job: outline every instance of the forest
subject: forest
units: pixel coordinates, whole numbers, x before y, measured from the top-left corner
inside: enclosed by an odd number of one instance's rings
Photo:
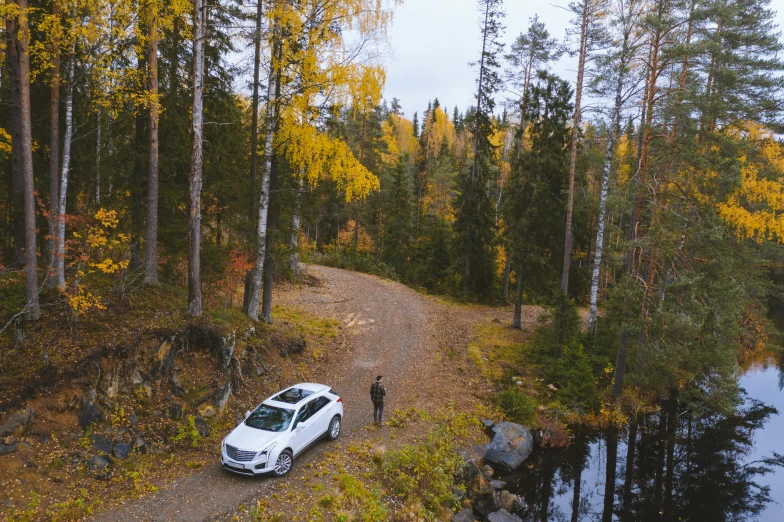
[[[395,93],[385,90],[384,48],[399,0],[2,0],[0,10],[0,353],[20,344],[45,321],[59,321],[63,336],[89,330],[89,317],[109,313],[163,289],[182,296],[183,323],[235,309],[253,323],[274,324],[273,289],[301,278],[301,264],[325,265],[378,275],[448,300],[511,308],[513,328],[521,328],[524,305],[541,305],[550,312],[531,337],[531,363],[542,369],[543,380],[557,384],[557,400],[579,414],[625,415],[668,399],[712,411],[728,411],[739,404],[737,377],[744,359],[780,342],[784,225],[784,49],[770,0],[575,0],[564,14],[572,20],[566,36],[552,33],[536,15],[527,21],[505,18],[503,0],[478,0],[477,49],[472,56],[474,103],[465,107],[441,105],[435,85],[429,106],[406,116]],[[512,390],[498,403],[513,410],[528,400]],[[27,365],[46,368],[59,355],[45,350]],[[556,63],[568,56],[576,65],[573,76],[554,72]]]

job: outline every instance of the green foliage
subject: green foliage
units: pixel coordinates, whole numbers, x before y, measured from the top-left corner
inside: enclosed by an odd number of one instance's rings
[[[192,447],[197,447],[201,444],[202,440],[201,434],[195,424],[195,415],[188,415],[184,424],[180,424],[177,429],[177,433],[171,438],[172,441],[179,442],[187,441]]]
[[[399,278],[394,268],[383,261],[377,260],[373,255],[347,250],[343,250],[331,249],[324,252],[312,252],[303,256],[303,262],[362,272],[383,277],[389,279],[397,281]]]
[[[529,426],[535,421],[535,415],[536,405],[533,399],[526,394],[517,386],[509,386],[501,392],[496,395],[495,400],[497,406],[510,421]]]
[[[563,406],[581,413],[598,412],[601,405],[597,391],[596,380],[590,360],[580,344],[574,342],[564,346],[563,354],[556,363],[555,378],[557,389],[556,396]]]

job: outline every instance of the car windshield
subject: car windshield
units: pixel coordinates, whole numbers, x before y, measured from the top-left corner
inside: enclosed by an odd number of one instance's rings
[[[284,408],[279,408],[263,404],[251,413],[251,415],[245,420],[245,424],[250,427],[266,431],[277,432],[282,432],[288,429],[295,411]]]
[[[297,388],[292,388],[282,392],[271,399],[278,402],[282,402],[290,404],[296,404],[305,398],[313,394],[314,391]]]

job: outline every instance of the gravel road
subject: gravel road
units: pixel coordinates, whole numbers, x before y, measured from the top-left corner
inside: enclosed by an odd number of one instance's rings
[[[401,284],[372,276],[330,268],[310,266],[307,270],[323,282],[322,286],[299,287],[280,296],[279,303],[297,305],[321,316],[327,316],[342,322],[345,341],[349,348],[339,355],[319,373],[316,380],[331,386],[343,396],[345,407],[345,418],[341,438],[333,444],[344,445],[363,436],[362,428],[372,421],[372,407],[368,398],[370,385],[377,374],[383,374],[388,393],[387,413],[397,406],[411,406],[438,393],[437,379],[431,378],[438,369],[432,356],[437,348],[433,327],[433,314],[444,308]],[[239,504],[247,504],[273,490],[279,491],[289,487],[301,487],[300,478],[307,462],[317,461],[331,445],[322,441],[296,460],[294,471],[284,479],[235,475],[220,468],[216,449],[215,461],[194,474],[177,479],[156,492],[93,517],[97,521],[136,521],[213,520],[234,512]]]

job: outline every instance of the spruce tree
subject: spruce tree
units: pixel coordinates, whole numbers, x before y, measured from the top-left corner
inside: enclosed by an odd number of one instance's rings
[[[405,280],[409,272],[409,263],[411,256],[411,241],[413,237],[413,224],[414,210],[411,177],[411,166],[408,154],[401,154],[391,174],[384,204],[384,213],[386,224],[384,231],[384,247],[382,258],[395,268],[396,272]]]
[[[495,129],[493,120],[494,96],[501,86],[499,59],[503,48],[500,38],[504,28],[501,21],[504,14],[502,0],[480,0],[479,5],[484,18],[481,26],[482,40],[482,51],[478,62],[479,74],[476,98],[476,109],[472,114],[469,125],[473,130],[473,158],[462,170],[459,177],[459,193],[455,203],[456,211],[455,224],[455,252],[462,265],[463,290],[466,295],[486,298],[491,295],[495,276],[495,252],[493,246],[495,235],[495,208],[487,188],[493,178],[491,168],[495,153],[490,138]]]

